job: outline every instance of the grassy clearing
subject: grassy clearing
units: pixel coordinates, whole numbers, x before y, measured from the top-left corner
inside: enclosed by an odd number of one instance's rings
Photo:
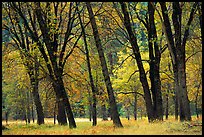
[[[77,129],[71,129],[70,130],[68,126],[64,126],[54,125],[53,123],[53,119],[45,119],[46,124],[40,126],[35,123],[34,123],[27,125],[24,122],[20,121],[15,121],[9,122],[9,125],[5,126],[10,129],[6,130],[2,130],[2,134],[5,135],[92,135],[96,134],[101,135],[202,135],[202,126],[188,126],[193,124],[194,123],[202,123],[202,118],[198,120],[193,117],[193,121],[191,122],[181,122],[175,121],[173,117],[169,117],[171,118],[169,120],[165,120],[161,122],[148,123],[147,119],[143,118],[142,120],[140,119],[136,121],[132,119],[128,120],[124,118],[121,118],[122,123],[124,127],[125,128],[115,128],[112,123],[112,121],[101,121],[99,118],[97,126],[93,127],[92,126],[92,122],[89,122],[88,119],[80,119],[76,120],[77,125]],[[5,121],[2,121],[2,124],[5,125]]]

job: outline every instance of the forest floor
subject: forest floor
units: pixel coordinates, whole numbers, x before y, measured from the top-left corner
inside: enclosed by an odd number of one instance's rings
[[[124,127],[122,128],[115,128],[113,125],[112,121],[108,120],[109,121],[102,121],[101,119],[97,119],[97,126],[93,127],[92,126],[92,122],[89,121],[89,119],[81,118],[76,118],[76,120],[77,128],[73,129],[69,129],[69,127],[67,126],[62,126],[55,124],[54,126],[52,118],[46,118],[45,120],[45,124],[40,126],[35,123],[28,124],[26,125],[24,121],[9,121],[7,125],[6,125],[5,121],[2,121],[2,125],[6,126],[7,129],[3,130],[2,131],[2,135],[96,135],[94,134],[101,135],[202,135],[202,116],[198,119],[192,116],[192,121],[190,122],[183,122],[175,121],[173,117],[171,117],[167,120],[162,121],[157,121],[153,123],[148,123],[148,122],[147,118],[143,118],[141,119],[139,118],[136,122],[133,118],[129,120],[125,118],[121,118],[121,121]]]

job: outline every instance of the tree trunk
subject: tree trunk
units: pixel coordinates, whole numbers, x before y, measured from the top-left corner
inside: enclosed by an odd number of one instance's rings
[[[203,30],[202,21],[202,2],[200,2],[199,5],[199,9],[198,10],[199,14],[199,18],[201,31],[201,37],[203,40],[202,34]]]
[[[30,80],[32,87],[32,94],[36,108],[37,116],[37,122],[39,125],[44,124],[44,114],[42,105],[39,94],[38,89],[39,82],[38,78],[39,74],[39,66],[36,62],[34,65],[34,69],[33,70],[35,71],[30,70],[29,74],[30,78]],[[37,61],[36,55],[35,58]]]
[[[169,110],[168,112],[169,108],[169,96],[170,84],[168,82],[168,86],[166,96],[166,120],[168,120]]]
[[[190,106],[187,93],[186,82],[186,72],[185,67],[186,69],[185,60],[185,47],[187,39],[189,35],[189,27],[193,19],[193,15],[195,14],[195,9],[198,4],[199,3],[195,2],[191,10],[190,16],[185,29],[184,33],[183,40],[181,40],[181,26],[182,26],[181,22],[182,10],[180,5],[179,2],[174,2],[172,3],[173,7],[173,10],[172,19],[175,32],[175,36],[173,38],[173,36],[169,19],[167,12],[168,13],[165,2],[160,2],[160,4],[164,21],[164,28],[166,37],[168,42],[168,46],[173,63],[174,73],[176,85],[176,91],[178,95],[179,100],[180,115],[180,119],[181,121],[185,120],[190,121],[191,119]]]
[[[30,81],[35,83],[32,88],[32,93],[34,100],[36,108],[37,116],[37,121],[38,125],[44,124],[44,116],[43,109],[40,99],[38,91],[38,82],[33,80]]]
[[[149,56],[150,60],[149,65],[150,63],[150,73],[151,89],[153,101],[154,119],[163,120],[163,111],[162,98],[161,89],[160,72],[159,74],[160,66],[160,62],[161,54],[158,46],[157,39],[157,35],[156,28],[154,20],[154,14],[155,10],[153,7],[154,2],[148,2],[149,19],[148,30],[149,51]],[[155,52],[155,56],[154,54]]]
[[[141,81],[144,92],[146,107],[148,118],[149,122],[153,120],[154,120],[154,115],[152,102],[151,97],[150,91],[146,76],[144,68],[142,62],[141,56],[139,50],[139,46],[138,46],[136,37],[135,37],[131,27],[130,21],[129,14],[127,11],[127,8],[125,3],[123,2],[121,2],[122,11],[124,15],[124,24],[129,35],[129,39],[133,50],[133,53],[135,57],[139,71],[140,77],[140,81]]]
[[[179,114],[178,109],[178,95],[176,91],[174,100],[175,102],[175,120],[178,120],[178,112]]]
[[[61,92],[59,90],[59,86],[61,85],[53,84],[53,87],[56,95],[56,99],[57,103],[56,101],[57,105],[57,117],[56,115],[59,126],[60,125],[66,125],[67,123],[67,121],[65,109],[63,101],[63,98],[60,98],[60,93],[57,92]]]
[[[197,103],[197,99],[196,98],[195,105],[196,112],[197,120],[199,118],[198,107]]]
[[[101,64],[103,74],[106,86],[108,93],[109,100],[111,111],[112,116],[113,120],[113,124],[117,127],[123,127],[119,117],[119,114],[117,110],[117,107],[114,94],[113,91],[112,85],[110,79],[108,70],[102,46],[97,27],[93,12],[91,6],[89,2],[86,2],[87,8],[89,13],[89,17],[90,19],[93,32],[96,45],[98,51],[99,57]]]
[[[178,84],[177,80],[178,82],[178,77],[176,71],[177,67],[176,64],[173,63],[173,61],[172,61],[173,67],[174,81],[174,87],[173,85],[174,90],[173,88],[175,96],[173,96],[173,98],[175,106],[175,120],[178,120],[179,110],[178,109],[179,105],[178,102],[179,104],[178,99],[179,101],[178,92],[178,86],[177,82]]]
[[[89,107],[89,121],[93,120],[92,119],[92,103],[90,95],[90,92],[87,86],[88,92],[89,97],[88,95]]]
[[[143,113],[142,108],[140,112],[141,119],[142,121]]]
[[[197,88],[196,96],[194,97],[196,97],[195,100],[195,106],[197,118],[199,118],[198,105],[198,99],[199,89],[201,85],[201,80],[200,83],[196,86]]]
[[[55,102],[54,105],[54,115],[53,113],[54,117],[54,126],[56,123],[56,114],[57,102]]]
[[[183,113],[184,117],[184,119],[180,116],[180,120],[183,121],[183,120],[191,121],[190,103],[188,97],[187,93],[186,80],[185,66],[182,66],[185,64],[181,63],[184,61],[182,61],[178,68],[178,72],[179,72],[178,76],[179,80],[178,78],[180,85],[179,84],[180,97],[180,101],[179,99],[180,103],[179,101],[180,105],[180,112],[181,114],[181,109],[183,109],[184,113],[183,111],[184,115]]]
[[[92,108],[93,124],[91,125],[96,126],[97,124],[97,118],[96,103],[96,99],[97,101],[96,96],[97,90],[94,84],[94,82],[92,74],[90,61],[89,54],[88,45],[86,39],[85,29],[83,25],[79,11],[78,11],[79,21],[80,19],[80,24],[82,29],[82,33],[85,47],[86,54],[86,58],[88,70],[90,83],[91,85],[92,93],[92,97],[93,101]],[[78,6],[77,9],[78,10]]]
[[[96,126],[97,124],[97,118],[96,105],[96,93],[93,93],[93,97],[92,95],[93,99],[92,110],[92,115],[93,121],[92,126]]]
[[[106,111],[106,107],[104,103],[101,107],[102,111],[102,119],[103,121],[107,121],[108,119]]]
[[[57,101],[57,107],[58,105],[57,109],[58,107],[57,111],[58,109],[57,113],[58,112],[57,116],[58,124],[61,125],[67,125],[67,121],[65,107],[63,101],[64,100],[60,98],[59,95],[56,95],[57,99],[56,97]]]
[[[130,116],[129,107],[126,108],[127,114],[127,119],[130,120]]]
[[[32,98],[32,102],[31,113],[33,124],[35,122],[34,113],[34,105],[33,96]]]
[[[30,117],[31,119],[30,110],[30,96],[29,98],[30,95],[29,94],[31,93],[27,92],[26,91],[27,97],[27,117],[29,125],[30,123]]]
[[[63,83],[61,75],[57,74],[59,75],[55,75],[59,77],[56,78],[58,79],[53,82],[54,91],[55,91],[58,103],[58,117],[59,121],[57,122],[61,122],[58,124],[63,124],[63,125],[67,123],[66,117],[66,113],[68,118],[69,124],[69,128],[76,128],[76,125],[73,114],[69,101],[68,96],[65,90],[64,83]]]
[[[134,93],[134,120],[137,120],[137,93]]]
[[[26,104],[25,101],[26,103],[25,96],[26,96],[25,91],[22,91],[22,93],[23,97],[20,98],[22,98],[21,102],[22,110],[22,120],[26,120],[25,121],[27,125],[28,120],[27,122],[26,108]]]
[[[176,96],[175,100],[176,98],[175,102],[176,100],[175,104],[176,102],[175,107],[175,117],[177,121],[178,117],[178,113],[180,115],[180,119],[182,122],[185,118],[185,116],[182,104],[183,104],[182,102],[180,90],[179,87],[180,89],[178,82],[179,84],[178,70],[177,72],[178,68],[177,70],[177,64],[174,64],[173,67],[174,74],[175,88]],[[179,108],[179,112],[178,110]]]
[[[64,85],[62,77],[63,70],[64,68],[64,64],[67,58],[65,57],[64,56],[66,46],[70,35],[69,31],[69,29],[71,33],[72,25],[69,23],[73,23],[69,17],[69,19],[67,27],[67,32],[66,30],[65,36],[64,43],[61,50],[58,50],[59,43],[57,37],[61,36],[60,35],[56,33],[54,34],[53,39],[55,40],[52,40],[50,32],[52,31],[48,24],[47,24],[45,20],[51,17],[44,14],[43,13],[42,8],[39,3],[35,3],[35,9],[34,11],[36,15],[39,26],[39,28],[41,31],[43,37],[43,41],[44,43],[48,53],[46,54],[44,46],[39,42],[39,38],[37,38],[37,35],[30,30],[32,37],[33,40],[38,43],[38,47],[44,59],[47,63],[47,68],[49,72],[49,77],[50,77],[52,81],[52,85],[54,89],[58,103],[58,116],[60,123],[58,124],[66,124],[66,115],[67,113],[70,128],[76,128],[76,124],[74,118],[68,98]],[[60,52],[59,60],[59,64],[57,61],[57,56],[58,55],[54,54],[58,52]],[[47,11],[50,12],[51,7],[49,2],[48,5]],[[71,55],[71,51],[69,55]],[[29,28],[28,24],[27,27]],[[56,13],[55,16],[57,16]],[[67,112],[66,113],[66,114],[63,113]],[[70,12],[71,14],[71,9]],[[63,60],[64,57],[64,62]]]
[[[180,120],[183,121],[187,115],[184,113],[187,111],[185,107],[184,108],[184,103],[185,103],[183,99],[184,95],[183,94],[185,93],[183,93],[185,89],[183,91],[183,88],[181,86],[181,81],[185,80],[186,79],[182,79],[182,67],[183,57],[182,52],[185,52],[184,49],[181,44],[181,16],[182,12],[178,2],[174,2],[173,5],[173,12],[172,16],[173,24],[175,32],[175,44],[176,48],[177,60],[179,62],[175,63],[177,64],[177,68],[176,72],[178,77],[178,84],[177,82],[179,93],[178,91],[179,99],[180,115]],[[180,48],[182,49],[179,49]]]
[[[6,125],[8,125],[8,120],[9,112],[7,110],[5,113]]]
[[[27,120],[26,112],[27,111],[23,112],[23,120],[25,120],[27,126],[28,121]],[[26,110],[26,109],[25,108],[25,110]]]
[[[111,76],[112,74],[113,76],[113,68],[114,70],[113,65],[113,59],[112,52],[110,50],[107,54],[110,66],[110,71],[109,71]]]

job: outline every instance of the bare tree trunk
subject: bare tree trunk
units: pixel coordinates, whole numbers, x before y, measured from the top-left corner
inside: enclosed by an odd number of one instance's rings
[[[93,32],[95,41],[96,42],[96,46],[98,51],[99,57],[101,64],[103,74],[106,86],[108,93],[109,100],[110,104],[111,112],[113,120],[113,124],[117,127],[123,127],[119,117],[119,113],[118,112],[116,103],[115,98],[113,91],[112,85],[110,79],[108,70],[102,46],[97,27],[93,12],[91,6],[89,2],[86,2],[86,5],[89,13],[89,17],[91,22]]]

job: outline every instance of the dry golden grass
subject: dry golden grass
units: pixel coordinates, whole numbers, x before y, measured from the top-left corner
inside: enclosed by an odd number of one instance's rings
[[[70,130],[68,126],[60,126],[56,124],[55,126],[53,123],[53,119],[45,119],[45,124],[40,126],[35,123],[32,123],[28,125],[26,125],[24,121],[9,121],[9,123],[6,127],[10,129],[6,130],[2,130],[2,134],[5,135],[73,135],[71,134],[78,135],[92,135],[96,134],[101,135],[202,135],[202,126],[188,126],[193,124],[194,123],[202,123],[202,117],[197,120],[194,116],[192,122],[181,122],[175,121],[173,117],[170,117],[169,120],[159,121],[157,121],[153,123],[148,123],[147,118],[139,119],[136,121],[132,119],[128,120],[124,118],[121,118],[122,123],[124,127],[122,128],[115,128],[112,123],[112,121],[101,121],[101,119],[98,119],[98,123],[96,127],[92,127],[92,122],[89,122],[88,119],[76,119],[77,127],[76,129],[71,129]],[[2,124],[5,125],[5,121],[2,121]]]

